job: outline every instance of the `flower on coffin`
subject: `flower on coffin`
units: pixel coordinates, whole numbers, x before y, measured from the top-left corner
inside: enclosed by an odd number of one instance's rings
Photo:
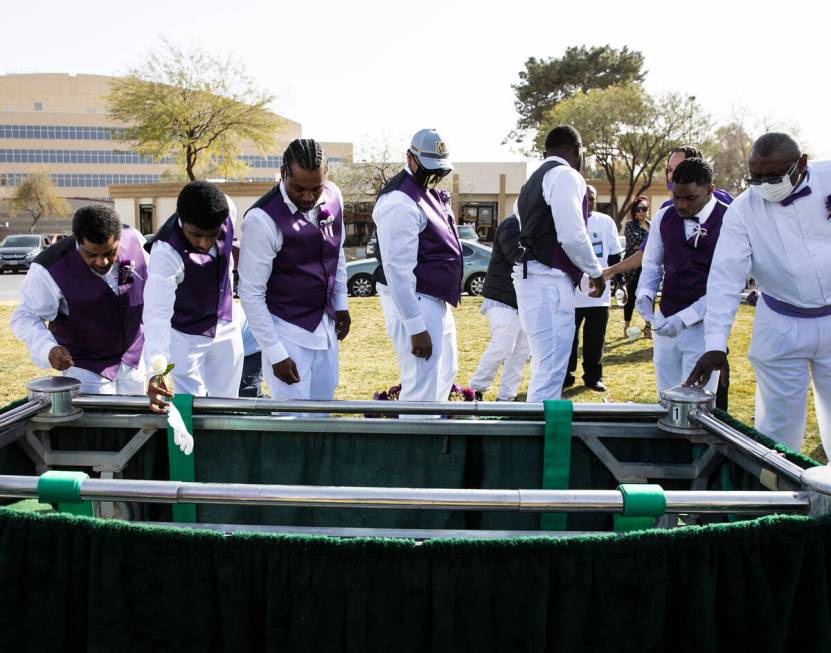
[[[321,231],[323,231],[328,237],[333,237],[333,230],[334,216],[328,208],[322,207],[320,210],[318,217],[318,225]]]
[[[133,260],[123,259],[119,259],[118,281],[118,285],[121,286],[132,284],[136,276],[140,278],[136,270],[135,262]]]
[[[825,200],[825,205],[827,212],[827,220],[831,221],[831,195],[828,195]]]

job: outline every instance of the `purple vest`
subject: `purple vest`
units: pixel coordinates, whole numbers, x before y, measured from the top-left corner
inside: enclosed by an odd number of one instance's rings
[[[328,181],[325,186],[318,227],[311,223],[299,212],[293,214],[286,204],[281,191],[271,193],[270,199],[259,207],[271,217],[283,237],[282,247],[273,261],[272,273],[267,284],[266,293],[266,304],[271,314],[313,333],[326,312],[333,320],[335,316],[333,301],[335,279],[341,247],[343,224],[343,211],[335,186]],[[323,224],[323,216],[326,209],[333,219],[328,226]]]
[[[181,333],[211,337],[215,337],[218,320],[232,321],[233,294],[228,272],[234,236],[233,222],[229,216],[223,223],[220,234],[215,244],[217,255],[213,256],[195,251],[180,228],[178,215],[174,214],[158,232],[156,239],[166,242],[178,252],[184,262],[184,279],[177,289],[171,325]]]
[[[93,372],[111,380],[115,378],[122,362],[131,367],[137,367],[142,351],[144,341],[142,327],[143,293],[147,270],[144,253],[135,230],[125,226],[121,233],[119,249],[119,295],[114,294],[107,282],[90,270],[77,251],[74,238],[64,239],[69,242],[59,257],[45,265],[61,291],[68,305],[69,317],[60,313],[48,326],[58,343],[68,349],[76,366]]]
[[[427,219],[427,224],[419,235],[417,262],[414,272],[416,279],[416,292],[439,298],[455,307],[460,302],[463,268],[461,247],[456,230],[454,220],[436,191],[428,191],[417,184],[412,176],[408,174],[398,189],[415,202]]]
[[[660,311],[666,318],[686,308],[706,294],[707,278],[720,231],[724,214],[728,207],[718,201],[702,228],[706,230],[706,234],[699,237],[697,248],[693,245],[694,237],[687,240],[684,227],[684,220],[673,207],[668,208],[661,219],[660,230],[664,248],[664,275]]]

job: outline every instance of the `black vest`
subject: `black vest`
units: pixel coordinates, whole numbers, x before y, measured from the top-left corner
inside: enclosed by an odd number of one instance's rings
[[[514,215],[510,215],[500,222],[494,234],[492,251],[483,288],[483,296],[517,308],[516,294],[511,276],[514,264],[521,260],[524,252],[519,242],[520,236],[520,228],[518,219]]]
[[[525,260],[535,260],[549,267],[561,270],[570,276],[575,285],[579,283],[583,272],[572,263],[559,243],[550,207],[543,196],[542,184],[546,173],[554,168],[565,164],[558,161],[550,161],[540,166],[531,176],[521,190],[517,203],[521,222],[520,243],[525,249]],[[587,198],[583,197],[583,219],[587,219]]]

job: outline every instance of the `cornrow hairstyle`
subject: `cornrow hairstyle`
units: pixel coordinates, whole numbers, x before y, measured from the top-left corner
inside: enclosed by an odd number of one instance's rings
[[[111,236],[116,239],[120,238],[122,226],[119,216],[113,208],[103,205],[87,205],[81,207],[75,212],[72,222],[72,233],[78,243],[87,242],[95,244],[105,244]]]
[[[685,159],[694,158],[703,158],[701,152],[695,147],[691,145],[684,145],[674,148],[669,154],[668,158],[674,154],[678,152],[682,152]]]
[[[680,162],[673,172],[672,179],[673,184],[686,184],[693,183],[699,186],[707,186],[712,184],[714,174],[712,166],[702,158],[698,157],[693,157]]]
[[[323,166],[324,174],[328,168],[327,159],[323,148],[321,144],[313,139],[296,139],[289,144],[283,155],[282,170],[287,177],[291,175],[291,166],[296,163],[300,167],[307,170],[315,170]]]

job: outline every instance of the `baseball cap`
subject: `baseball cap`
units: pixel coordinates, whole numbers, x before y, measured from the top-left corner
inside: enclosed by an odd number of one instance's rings
[[[422,129],[413,136],[409,149],[412,154],[416,156],[423,167],[430,170],[453,170],[453,165],[449,157],[445,143],[435,129]]]

